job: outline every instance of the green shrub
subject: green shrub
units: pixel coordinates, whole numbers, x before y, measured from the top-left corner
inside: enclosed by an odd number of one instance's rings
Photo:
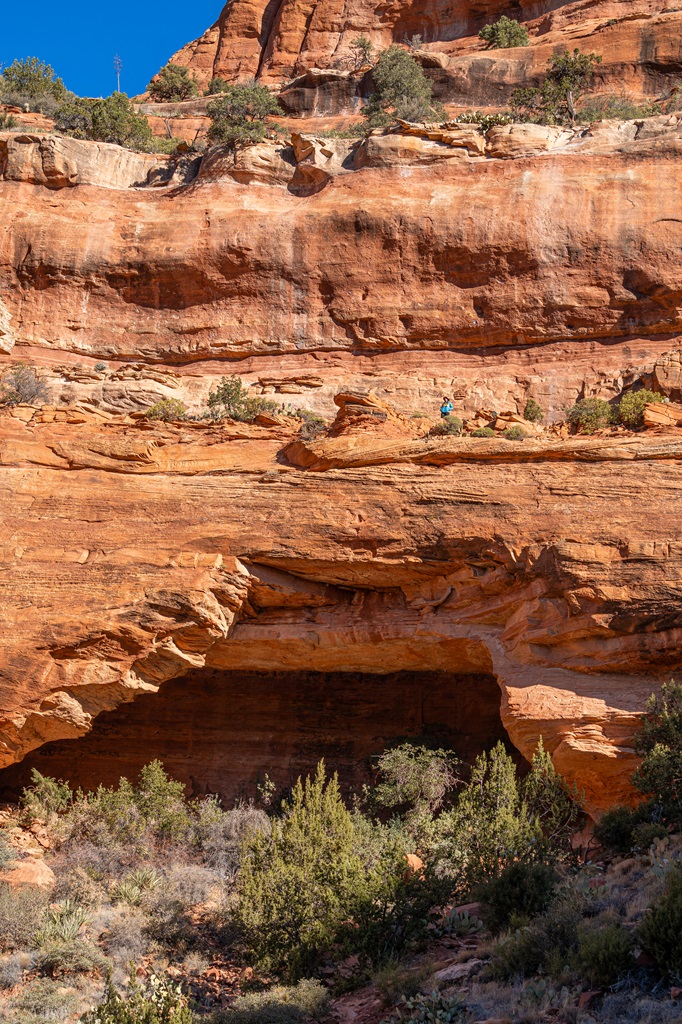
[[[431,818],[441,807],[457,781],[456,769],[460,762],[453,752],[440,748],[432,748],[407,742],[385,751],[377,760],[376,769],[378,780],[373,790],[374,800],[379,806],[402,814],[408,822],[419,823],[425,818]]]
[[[18,996],[11,1000],[10,1007],[11,1015],[4,1018],[8,1023],[15,1024],[48,1024],[69,1020],[76,1009],[78,994],[74,989],[65,987],[63,982],[58,983],[46,978],[42,978],[32,982],[21,990]]]
[[[373,52],[373,46],[370,40],[364,34],[354,38],[351,42],[349,47],[350,51],[352,65],[352,69],[356,71],[365,66],[371,64]]]
[[[471,433],[470,437],[487,437],[485,438],[495,437],[495,432],[493,428],[489,427],[479,427]]]
[[[165,421],[163,422],[181,421],[186,419],[187,407],[181,400],[173,398],[166,398],[160,400],[150,407],[146,412],[147,419]]]
[[[457,436],[461,435],[463,426],[462,420],[458,417],[450,414],[440,419],[428,432],[433,436],[441,436],[452,435]]]
[[[155,79],[148,84],[147,91],[154,102],[177,102],[197,96],[199,92],[198,86],[194,77],[190,75],[189,69],[185,66],[169,63],[161,69]]]
[[[618,406],[618,413],[621,423],[633,430],[644,425],[643,412],[646,404],[663,402],[663,396],[647,389],[642,389],[638,391],[632,391],[623,396]]]
[[[19,123],[13,115],[8,113],[0,113],[0,131],[7,131],[18,127]]]
[[[256,81],[243,84],[226,86],[221,92],[220,98],[207,105],[207,113],[212,122],[207,132],[210,142],[226,145],[234,149],[242,148],[262,142],[267,136],[268,132],[266,122],[267,117],[281,111],[276,97],[267,89]]]
[[[125,903],[130,906],[138,906],[143,900],[146,894],[152,892],[158,888],[162,881],[162,877],[151,867],[144,867],[136,869],[114,885],[111,891],[111,898],[113,902]]]
[[[7,94],[18,94],[34,100],[47,96],[59,101],[65,98],[67,91],[62,80],[56,76],[53,68],[35,57],[29,57],[24,59],[15,59],[9,66],[5,68],[0,77],[0,92]]]
[[[315,967],[321,954],[331,947],[352,902],[353,894],[363,875],[363,866],[355,849],[353,819],[341,800],[336,775],[327,780],[322,761],[314,779],[299,780],[293,790],[291,807],[285,808],[283,818],[273,820],[270,835],[259,832],[246,839],[242,864],[238,879],[238,918],[250,947],[261,965],[296,981]]]
[[[594,53],[582,53],[576,48],[571,55],[567,50],[555,53],[549,58],[545,79],[541,87],[529,87],[516,89],[512,96],[512,111],[517,119],[536,123],[569,125],[575,122],[578,112],[577,108],[580,98],[592,81],[595,65],[601,63],[602,57]]]
[[[27,886],[13,890],[7,883],[0,883],[0,951],[10,951],[24,949],[30,946],[39,927],[49,900],[43,891]]]
[[[638,104],[623,94],[619,96],[595,96],[581,106],[579,113],[580,121],[588,123],[606,119],[633,120],[650,117],[660,114],[663,110],[661,103]]]
[[[490,113],[484,113],[480,111],[468,111],[457,114],[456,121],[460,123],[470,123],[478,125],[479,131],[483,134],[487,133],[492,127],[508,125],[514,122],[514,118],[511,114],[506,112]]]
[[[397,959],[388,962],[372,976],[372,982],[378,989],[384,998],[387,1005],[392,1005],[401,997],[409,998],[417,994],[422,988],[426,980],[433,974],[434,968],[433,962],[429,960],[417,967],[407,967]]]
[[[409,1024],[453,1024],[464,1020],[466,1015],[466,1005],[460,997],[448,995],[434,991],[429,994],[421,993],[403,1000],[397,1011],[396,1020]]]
[[[103,362],[97,362],[94,367],[95,372],[102,373],[107,370],[107,364]]]
[[[555,894],[558,879],[554,870],[546,864],[517,861],[507,866],[498,877],[487,882],[480,892],[480,897],[486,906],[485,919],[491,931],[497,932],[507,928],[513,920],[524,923],[547,910]]]
[[[440,105],[433,102],[431,86],[417,60],[399,46],[393,45],[382,53],[372,72],[374,91],[363,111],[368,128],[387,127],[398,118],[414,122],[443,120],[444,114]]]
[[[35,405],[47,402],[49,395],[45,382],[39,378],[35,369],[24,364],[19,364],[11,369],[0,382],[0,406],[4,405],[13,406],[19,404]]]
[[[256,396],[252,396],[238,376],[233,375],[229,377],[222,377],[219,385],[210,391],[207,403],[210,414],[216,419],[225,416],[241,422],[252,422],[260,412],[273,405]]]
[[[479,31],[479,37],[487,43],[487,48],[509,48],[529,45],[529,36],[525,27],[515,20],[504,15],[493,24],[487,25]]]
[[[682,869],[676,865],[668,874],[666,880],[666,891],[650,908],[638,930],[637,937],[640,946],[653,959],[661,973],[668,978],[678,978],[682,973]]]
[[[21,803],[25,818],[37,818],[49,822],[68,809],[72,796],[71,790],[68,783],[42,775],[37,769],[31,768],[31,785],[22,791]]]
[[[55,130],[75,138],[110,143],[135,150],[148,151],[153,147],[153,135],[147,119],[142,115],[138,114],[126,94],[117,92],[104,99],[95,99],[77,98],[65,103],[55,113]]]
[[[168,979],[153,974],[141,984],[132,972],[124,998],[118,994],[109,980],[105,989],[104,999],[98,1006],[82,1015],[80,1019],[83,1024],[192,1024],[193,1016],[181,991],[181,986]]]
[[[42,972],[54,976],[66,974],[88,973],[92,971],[106,971],[111,964],[98,948],[91,943],[82,939],[72,939],[67,941],[52,940],[41,946],[34,959],[36,968]]]
[[[523,416],[526,421],[534,423],[540,423],[544,418],[544,414],[542,409],[538,402],[534,398],[529,398],[526,403],[524,409]]]
[[[682,686],[672,682],[662,686],[660,698],[653,694],[647,704],[645,717],[636,740],[636,752],[643,755],[643,759],[633,777],[634,784],[640,792],[653,799],[670,821],[682,822]]]
[[[498,980],[508,981],[541,973],[557,976],[561,974],[570,957],[578,948],[580,933],[580,914],[574,906],[564,902],[557,902],[541,917],[537,918],[529,925],[516,931],[500,941],[494,948],[489,972],[490,976]]]
[[[317,979],[303,979],[294,987],[274,986],[263,992],[243,995],[236,999],[229,1010],[217,1012],[213,1018],[213,1024],[304,1024],[323,1010],[328,999],[328,991]]]
[[[636,807],[629,807],[618,805],[611,808],[603,814],[596,824],[594,830],[594,835],[598,842],[607,849],[619,853],[627,853],[632,850],[634,843],[634,832],[637,827],[649,820],[650,812],[650,804],[641,804]]]
[[[515,425],[505,429],[501,434],[502,437],[509,440],[523,440],[528,436],[524,430],[520,425]]]
[[[642,822],[633,829],[632,836],[632,845],[635,850],[646,852],[656,840],[664,838],[668,835],[668,831],[662,824],[653,822]]]
[[[592,434],[598,430],[608,427],[615,422],[616,414],[612,407],[605,400],[597,398],[588,398],[577,401],[568,413],[568,422],[579,432],[585,434]]]
[[[630,933],[619,924],[611,924],[601,927],[585,924],[580,928],[577,948],[569,959],[569,964],[581,980],[593,987],[606,987],[614,984],[634,966],[633,949],[633,939]]]
[[[230,83],[224,79],[219,77],[215,77],[210,80],[208,87],[205,91],[205,95],[217,95],[226,91]]]
[[[520,786],[521,797],[525,804],[529,819],[535,823],[536,829],[540,834],[534,849],[535,856],[549,860],[558,859],[570,853],[572,837],[579,825],[583,816],[581,808],[583,799],[575,784],[571,787],[562,776],[557,773],[549,753],[545,749],[541,736],[531,762],[531,770],[525,777]]]
[[[41,927],[34,937],[34,944],[37,948],[53,942],[66,943],[75,939],[89,919],[87,910],[67,899],[63,904],[52,906],[48,909]]]

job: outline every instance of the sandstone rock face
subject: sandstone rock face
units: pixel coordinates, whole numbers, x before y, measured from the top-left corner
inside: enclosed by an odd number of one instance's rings
[[[567,2],[519,3],[513,14],[530,29],[530,46],[508,50],[486,50],[477,35],[479,28],[509,12],[509,6],[497,0],[475,5],[463,0],[431,0],[428,4],[399,0],[387,7],[372,0],[356,0],[342,8],[335,0],[321,0],[313,5],[302,0],[286,0],[276,7],[261,0],[229,0],[216,23],[202,37],[181,49],[172,59],[191,68],[202,86],[216,75],[231,81],[255,78],[279,85],[314,72],[326,74],[347,72],[352,67],[350,43],[359,34],[367,35],[377,50],[420,36],[422,43],[416,55],[432,79],[439,99],[472,107],[507,104],[513,88],[541,78],[548,59],[558,46],[598,52],[604,57],[598,72],[598,88],[618,94],[624,89],[633,96],[657,96],[673,88],[679,70],[679,45],[682,17],[677,8],[662,9],[651,0],[630,0],[626,5],[612,0],[598,0],[586,7],[582,0]],[[327,102],[350,110],[357,104],[358,90],[345,90],[336,84],[327,93]],[[312,87],[306,100],[300,88],[288,109],[319,109],[321,95]]]
[[[399,457],[355,461],[313,473],[292,463],[282,431],[254,428],[240,436],[222,428],[39,423],[29,426],[5,415],[0,453],[3,520],[0,681],[2,758],[6,766],[46,743],[83,736],[101,714],[190,674],[196,687],[208,671],[228,693],[235,673],[267,673],[274,694],[279,673],[362,673],[367,700],[387,708],[395,697],[382,697],[382,677],[401,672],[433,673],[456,689],[462,675],[494,676],[501,692],[501,719],[516,749],[529,758],[541,734],[559,769],[584,788],[591,813],[628,794],[628,776],[635,763],[631,739],[647,694],[679,667],[677,494],[678,442],[639,435],[635,459],[628,448],[599,462],[557,454],[549,441],[543,459],[527,442],[479,441],[499,447],[484,461],[403,462]],[[253,739],[233,751],[245,769],[263,767],[263,750]],[[334,733],[334,714],[316,723],[308,706],[308,729]],[[370,437],[363,428],[337,438],[360,449]],[[456,439],[426,443],[449,453]],[[195,747],[195,779],[201,778],[201,754]],[[83,770],[93,772],[96,740]],[[53,764],[72,755],[55,747]],[[292,723],[290,743],[302,742]]]
[[[648,694],[680,667],[679,500],[682,435],[675,406],[680,373],[679,193],[682,128],[677,115],[563,131],[516,125],[483,135],[470,125],[413,126],[357,144],[301,131],[288,147],[269,143],[234,155],[213,148],[184,184],[154,158],[53,138],[1,136],[0,369],[25,361],[37,364],[50,400],[0,412],[0,742],[1,785],[14,792],[32,763],[93,785],[99,769],[111,779],[158,751],[196,793],[255,776],[268,750],[281,785],[327,750],[346,771],[392,736],[438,726],[471,750],[502,734],[527,759],[542,736],[560,771],[584,790],[591,814],[628,795],[635,729]],[[452,396],[456,414],[473,422],[517,423],[529,396],[539,401],[551,426],[579,396],[613,398],[639,381],[673,399],[646,409],[649,431],[583,438],[537,432],[525,440],[424,437],[443,395]],[[281,406],[255,424],[150,423],[139,415],[158,398],[180,397],[198,417],[220,376],[232,372]],[[326,437],[305,441],[291,412],[298,406],[335,420]],[[198,750],[196,720],[215,718],[211,742]]]

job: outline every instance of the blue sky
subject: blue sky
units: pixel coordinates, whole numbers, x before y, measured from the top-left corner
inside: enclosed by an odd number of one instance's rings
[[[97,0],[72,0],[67,4],[44,0],[4,4],[0,29],[0,63],[6,65],[16,58],[35,56],[52,65],[67,87],[81,95],[97,96],[110,94],[117,85],[112,61],[118,52],[123,62],[121,89],[131,95],[142,92],[149,80],[176,50],[205,31],[219,16],[224,0],[193,0],[189,3],[170,0],[164,4],[143,4],[136,0],[120,0],[114,3]]]

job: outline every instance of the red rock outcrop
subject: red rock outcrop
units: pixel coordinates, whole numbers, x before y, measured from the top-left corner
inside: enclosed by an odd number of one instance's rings
[[[657,432],[579,439],[552,434],[525,440],[423,437],[427,424],[410,414],[435,411],[442,394],[452,395],[458,416],[499,413],[510,424],[533,396],[552,422],[583,394],[612,398],[639,380],[676,399],[680,388],[679,157],[682,122],[675,116],[565,130],[515,125],[480,134],[469,125],[413,126],[357,144],[299,133],[289,145],[265,144],[234,156],[221,150],[176,163],[54,138],[0,135],[0,295],[0,368],[23,359],[37,364],[51,395],[42,408],[20,405],[0,415],[0,764],[18,779],[15,762],[73,764],[89,784],[98,761],[118,773],[132,728],[130,766],[138,763],[157,697],[171,735],[181,727],[183,680],[198,699],[221,689],[220,723],[251,686],[264,715],[245,699],[233,747],[203,764],[200,741],[178,731],[177,770],[199,790],[271,766],[282,782],[329,746],[347,767],[391,736],[436,723],[478,742],[503,727],[520,754],[530,758],[541,735],[560,770],[583,789],[591,813],[628,794],[635,729],[647,694],[680,666],[680,545],[678,516],[682,434],[669,414]],[[259,394],[332,416],[337,393],[342,411],[328,437],[304,442],[286,408],[261,425],[152,424],[135,416],[159,397],[180,397],[198,414],[213,383],[234,370]],[[344,673],[359,728],[345,749]],[[420,699],[405,687],[406,673],[420,673]],[[470,696],[479,687],[484,725]],[[470,708],[457,722],[452,707]]]

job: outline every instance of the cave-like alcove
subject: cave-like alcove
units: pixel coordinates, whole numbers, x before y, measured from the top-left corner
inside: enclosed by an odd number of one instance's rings
[[[96,718],[91,732],[80,738],[47,743],[30,754],[24,761],[0,772],[0,797],[12,800],[29,781],[31,768],[86,789],[115,784],[122,775],[134,779],[142,766],[158,757],[172,775],[186,783],[188,795],[219,794],[229,802],[240,794],[253,793],[256,781],[266,772],[278,787],[286,787],[311,770],[322,756],[331,770],[337,770],[344,789],[361,784],[367,777],[370,755],[380,753],[390,742],[403,737],[430,737],[468,761],[501,739],[512,749],[500,717],[500,691],[494,675],[404,671],[387,674],[352,672],[247,672],[204,668],[165,683],[156,694],[146,694]]]

